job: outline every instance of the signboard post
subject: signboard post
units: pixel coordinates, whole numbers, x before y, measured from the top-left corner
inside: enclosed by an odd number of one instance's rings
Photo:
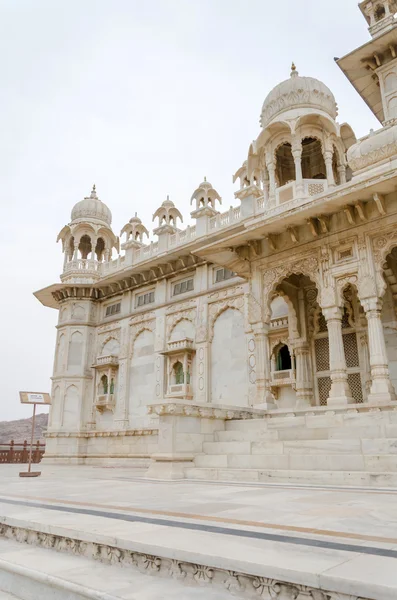
[[[32,453],[34,433],[36,410],[36,404],[47,405],[51,405],[51,399],[48,393],[20,392],[20,399],[21,403],[26,404],[33,404],[33,412],[32,423],[31,438],[29,454],[29,463],[27,472],[20,472],[19,475],[21,477],[36,477],[41,475],[41,471],[31,471]]]

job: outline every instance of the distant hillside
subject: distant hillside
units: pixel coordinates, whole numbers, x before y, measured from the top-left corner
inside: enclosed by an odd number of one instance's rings
[[[12,439],[16,443],[23,443],[26,439],[29,443],[30,441],[32,422],[32,418],[24,419],[10,421],[0,421],[0,444],[9,443]],[[40,441],[45,442],[43,435],[47,428],[48,418],[48,414],[43,413],[36,415],[35,425],[34,442]]]

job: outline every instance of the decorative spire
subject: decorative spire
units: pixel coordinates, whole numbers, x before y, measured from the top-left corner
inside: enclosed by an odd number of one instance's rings
[[[207,179],[205,175],[204,178],[204,182],[207,182]]]
[[[293,61],[291,67],[291,75],[290,73],[291,77],[293,77],[298,76],[299,74],[296,68],[296,66]]]
[[[96,186],[94,183],[92,189],[90,196],[92,198],[98,199],[97,197],[96,190]]]

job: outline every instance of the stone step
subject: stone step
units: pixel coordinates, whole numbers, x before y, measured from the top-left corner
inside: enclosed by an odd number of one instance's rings
[[[185,477],[188,479],[206,481],[229,481],[270,483],[297,484],[307,484],[328,485],[378,487],[397,488],[397,473],[381,472],[347,471],[315,471],[297,470],[293,471],[287,470],[257,469],[240,469],[192,468],[185,469]]]
[[[246,431],[241,430],[219,431],[215,432],[215,441],[220,442],[233,442],[244,441],[273,440],[279,440],[279,432],[276,430],[271,431],[263,430],[265,431],[247,429]]]
[[[242,441],[240,442],[203,442],[203,452],[206,454],[250,454],[251,450],[251,441]]]
[[[343,427],[293,428],[266,430],[246,429],[248,430],[233,430],[219,431],[215,433],[215,441],[223,442],[232,441],[245,441],[278,440],[282,441],[305,440],[347,439],[356,439],[397,438],[397,425],[382,425],[347,426]]]
[[[208,455],[212,456],[221,455],[242,455],[249,454],[253,455],[314,454],[318,455],[337,454],[345,455],[356,454],[374,455],[375,454],[388,454],[392,455],[397,454],[397,439],[393,438],[370,438],[366,439],[356,438],[351,439],[339,438],[333,438],[329,439],[301,440],[270,440],[262,439],[250,441],[238,442],[204,442],[203,447],[203,452]]]
[[[135,568],[123,568],[118,565],[105,564],[91,559],[15,542],[11,540],[0,539],[0,600],[130,600],[134,599],[155,600],[175,600],[175,598],[190,598],[200,600],[230,600],[230,593],[225,589],[202,587],[196,584],[190,585],[171,577],[155,576],[141,572]]]
[[[204,454],[196,456],[194,460],[196,466],[202,468],[217,468],[250,469],[293,470],[315,471],[319,470],[330,471],[363,471],[374,472],[379,471],[397,473],[397,454],[364,454],[352,453],[344,454],[316,453],[308,454],[299,453],[279,454]]]
[[[303,429],[314,429],[353,427],[365,427],[397,425],[397,410],[389,411],[348,412],[333,414],[332,410],[315,414],[310,414],[310,408],[307,414],[294,416],[292,414],[261,419],[233,420],[226,422],[226,431],[265,431]]]

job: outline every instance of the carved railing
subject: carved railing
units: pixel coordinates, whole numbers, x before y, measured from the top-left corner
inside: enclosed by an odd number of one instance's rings
[[[170,247],[174,247],[188,243],[196,237],[196,227],[192,225],[192,227],[188,225],[185,230],[179,231],[174,234],[170,236]]]
[[[241,212],[240,207],[230,207],[230,209],[224,213],[220,213],[210,219],[210,230],[221,229],[227,227],[231,225],[235,222],[240,220],[241,216]]]
[[[288,316],[284,316],[286,317],[282,317],[271,319],[270,324],[270,329],[287,328],[288,326]]]
[[[173,341],[168,342],[167,347],[168,345],[168,351],[185,350],[193,350],[194,348],[194,341],[188,338],[184,338],[184,339]]]
[[[295,371],[292,369],[287,370],[273,371],[271,374],[271,386],[274,387],[289,386],[295,384]]]
[[[113,412],[115,407],[116,401],[115,394],[101,394],[103,395],[98,395],[96,398],[95,405],[96,409],[101,413],[107,410],[107,411],[111,411]]]
[[[315,196],[324,192],[328,189],[328,183],[326,179],[303,179],[303,191],[302,196],[303,198]],[[296,186],[296,181],[292,181],[276,189],[277,204],[283,204],[288,202],[297,197]]]
[[[96,362],[96,366],[102,366],[107,365],[111,366],[118,365],[119,361],[118,356],[112,355],[105,355],[103,356],[98,356]]]
[[[85,259],[76,259],[70,261],[65,264],[64,269],[64,273],[76,272],[77,271],[79,272],[84,271],[97,273],[100,269],[101,264],[97,260]]]
[[[22,464],[29,462],[29,457],[30,447],[25,439],[24,444],[15,444],[14,439],[8,444],[10,445],[0,444],[0,463],[7,464],[17,463]],[[32,448],[32,463],[39,463],[44,455],[45,449],[45,444],[37,441]]]

